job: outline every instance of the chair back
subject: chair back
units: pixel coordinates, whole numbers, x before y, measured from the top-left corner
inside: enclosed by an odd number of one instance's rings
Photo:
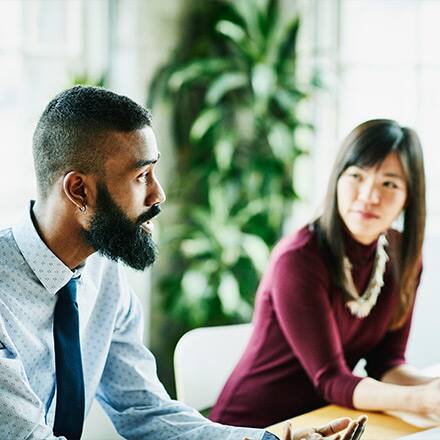
[[[213,406],[226,381],[237,363],[250,337],[252,324],[227,325],[226,326],[204,327],[192,330],[183,335],[176,345],[174,356],[174,364],[177,399],[198,410],[202,410]]]

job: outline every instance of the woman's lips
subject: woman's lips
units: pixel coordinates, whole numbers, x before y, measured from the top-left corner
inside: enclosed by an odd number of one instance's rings
[[[356,211],[356,213],[362,217],[364,219],[369,220],[374,219],[378,219],[379,217],[379,216],[371,212],[365,211]]]

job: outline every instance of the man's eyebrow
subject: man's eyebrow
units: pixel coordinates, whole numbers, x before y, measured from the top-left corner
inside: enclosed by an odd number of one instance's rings
[[[160,157],[160,153],[158,153],[158,155],[156,159],[149,159],[151,160],[144,159],[138,160],[133,166],[133,168],[137,168],[135,169],[141,168],[145,166],[157,163],[157,162]]]

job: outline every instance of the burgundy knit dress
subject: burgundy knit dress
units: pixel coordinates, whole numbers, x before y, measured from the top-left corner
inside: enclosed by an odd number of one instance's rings
[[[275,247],[268,270],[261,282],[257,293],[255,311],[253,320],[254,330],[245,352],[231,375],[210,415],[211,420],[237,426],[265,427],[330,403],[353,407],[352,399],[354,389],[362,378],[352,374],[352,370],[361,357],[367,360],[366,368],[369,376],[378,379],[391,368],[405,362],[404,355],[410,328],[412,309],[410,317],[402,328],[396,331],[388,331],[398,300],[398,290],[393,278],[392,260],[387,262],[382,289],[377,302],[368,316],[362,319],[353,316],[345,305],[341,292],[332,285],[329,272],[319,251],[315,235],[311,228],[305,227],[293,235],[285,238]],[[353,266],[352,271],[353,280],[359,292],[364,292],[368,284],[373,267],[377,244],[361,245],[346,234],[346,252]],[[386,236],[391,243],[400,239],[398,231],[390,230]]]

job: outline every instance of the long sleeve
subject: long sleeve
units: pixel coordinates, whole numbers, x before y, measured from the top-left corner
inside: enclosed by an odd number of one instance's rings
[[[82,362],[85,388],[86,414],[96,396],[113,421],[117,430],[127,439],[178,440],[217,439],[241,440],[246,436],[253,440],[260,440],[264,433],[260,430],[233,428],[214,424],[180,403],[171,400],[158,380],[153,356],[142,344],[142,316],[139,304],[129,287],[121,266],[97,253],[89,256],[83,265],[77,269],[81,276],[78,286],[78,300]],[[56,378],[53,333],[53,318],[58,292],[74,274],[45,244],[34,227],[30,214],[31,206],[22,223],[11,229],[0,231],[0,439],[27,440],[53,440],[52,427],[56,408]]]
[[[410,329],[411,323],[411,318],[410,316],[402,328],[394,331],[389,331],[378,345],[365,356],[367,362],[366,369],[369,376],[375,379],[380,380],[387,371],[397,366],[405,363],[405,353]]]
[[[382,355],[388,364],[402,360],[410,323],[398,333],[390,333],[389,329],[398,296],[397,282],[394,276],[394,262],[391,258],[385,267],[384,283],[377,301],[368,316],[360,318],[351,314],[342,293],[332,281],[330,271],[322,255],[313,228],[306,226],[295,233],[282,239],[273,250],[269,266],[258,288],[251,338],[240,360],[225,385],[211,413],[212,420],[233,424],[263,427],[317,408],[329,402],[353,408],[353,392],[362,379],[351,372],[359,360],[371,354],[370,368],[374,368],[374,360],[379,366]],[[361,295],[367,290],[373,271],[378,242],[363,245],[346,236],[345,241],[345,251],[352,264],[353,281]],[[389,347],[391,351],[385,355],[381,354]]]
[[[386,372],[393,368],[406,363],[405,354],[412,321],[414,306],[414,302],[413,302],[406,321],[402,327],[396,330],[392,330],[388,331],[380,343],[375,346],[365,357],[367,361],[366,370],[369,376],[378,380],[382,378]],[[422,272],[421,268],[416,285],[416,289],[420,282]]]
[[[52,428],[45,424],[45,412],[43,403],[33,391],[30,385],[22,364],[12,341],[9,337],[7,333],[0,316],[0,439],[29,440],[47,440],[64,439],[64,437],[55,437],[52,432]]]
[[[353,375],[345,360],[343,348],[329,296],[330,283],[328,272],[322,263],[320,268],[314,255],[302,249],[298,249],[293,252],[287,252],[280,256],[274,269],[272,290],[273,294],[274,309],[282,331],[293,352],[303,367],[318,393],[327,401],[349,407],[353,407],[352,398],[354,389],[362,378]]]
[[[98,400],[111,419],[119,433],[126,439],[139,439],[170,440],[174,439],[185,440],[220,439],[241,440],[245,437],[255,440],[262,438],[265,433],[261,430],[223,426],[209,421],[194,410],[177,401],[171,400],[157,377],[154,357],[141,342],[142,316],[140,306],[134,294],[130,293],[129,299],[122,306],[116,324],[107,360],[97,395]]]

